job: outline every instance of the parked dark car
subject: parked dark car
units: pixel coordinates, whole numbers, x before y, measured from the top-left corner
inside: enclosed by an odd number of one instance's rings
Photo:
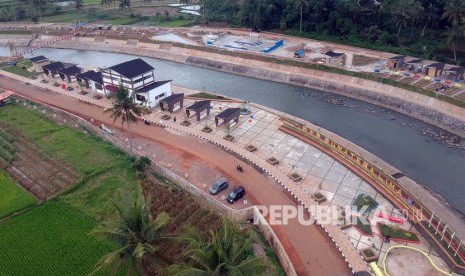
[[[232,192],[231,192],[227,198],[227,201],[232,204],[233,203],[241,198],[245,195],[245,191],[244,187],[240,186],[237,187],[236,186]]]
[[[209,190],[210,194],[215,195],[224,190],[228,187],[228,183],[226,179],[225,178],[221,178],[213,184],[211,188]]]

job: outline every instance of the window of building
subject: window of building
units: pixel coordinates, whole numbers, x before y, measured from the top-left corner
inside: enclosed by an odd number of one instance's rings
[[[103,88],[101,84],[97,83],[95,83],[95,88],[98,90],[102,90]]]
[[[137,100],[142,102],[146,100],[146,99],[143,95],[137,94],[136,93],[136,98]]]
[[[159,95],[154,98],[157,99],[161,98],[165,96],[165,93],[163,93]]]
[[[135,84],[143,81],[144,80],[148,79],[152,77],[152,75],[146,75],[146,76],[139,78],[135,80],[134,81],[133,83]]]

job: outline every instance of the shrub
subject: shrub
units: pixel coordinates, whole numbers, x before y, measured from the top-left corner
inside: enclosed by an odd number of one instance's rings
[[[145,169],[151,165],[151,160],[145,156],[141,156],[137,161],[133,163],[133,166],[137,171],[141,172],[145,170]]]
[[[6,130],[0,129],[0,136],[4,138],[6,140],[11,143],[12,142],[14,141],[14,137],[10,134],[5,131]]]

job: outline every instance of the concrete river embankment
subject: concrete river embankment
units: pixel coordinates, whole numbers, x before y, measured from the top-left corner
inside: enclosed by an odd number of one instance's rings
[[[155,67],[158,79],[172,79],[175,84],[195,89],[211,91],[255,102],[312,122],[349,140],[380,157],[423,185],[438,193],[457,209],[465,213],[465,199],[461,196],[465,190],[462,183],[465,178],[465,150],[450,148],[448,144],[427,135],[423,135],[418,133],[434,133],[439,137],[447,138],[448,134],[439,134],[440,130],[423,122],[393,111],[364,102],[345,97],[308,88],[261,80],[178,63],[148,58],[146,60]],[[42,49],[34,52],[34,55],[42,54],[54,60],[101,67],[109,66],[135,57],[130,55],[77,50],[55,49]],[[386,96],[382,98],[377,97],[372,101],[390,101],[388,105],[397,105],[409,111],[413,104],[400,101],[394,102]],[[256,76],[254,72],[262,74],[264,72],[235,66],[231,72]],[[458,130],[463,131],[463,127],[457,118],[441,117],[448,124],[456,124]],[[430,116],[444,116],[433,110],[418,110],[419,114]],[[268,79],[280,78],[283,76],[269,71]],[[192,64],[198,62],[191,58],[177,61]],[[465,143],[458,138],[454,141],[460,143],[460,147],[464,147]],[[332,87],[320,87],[326,90],[332,90]],[[215,68],[209,65],[195,64]],[[303,81],[293,80],[297,83]],[[6,52],[6,48],[0,50]]]

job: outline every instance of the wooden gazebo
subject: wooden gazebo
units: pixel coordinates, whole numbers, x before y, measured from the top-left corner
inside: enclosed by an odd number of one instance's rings
[[[168,111],[171,113],[175,112],[182,108],[183,106],[184,93],[179,93],[177,94],[173,94],[159,101],[160,106],[163,111]]]
[[[44,73],[48,76],[55,77],[55,76],[61,69],[65,68],[64,64],[60,62],[55,62],[42,66]]]
[[[81,73],[81,68],[80,68],[75,65],[59,70],[58,72],[62,80],[65,81],[71,82],[76,79],[76,76]]]
[[[186,108],[186,113],[189,118],[195,116],[198,122],[207,116],[210,115],[211,104],[211,100],[205,100],[201,101],[198,101]]]
[[[240,108],[228,108],[219,114],[215,116],[215,123],[217,127],[223,125],[223,123],[227,127],[231,127],[238,123],[239,121],[240,112]]]

